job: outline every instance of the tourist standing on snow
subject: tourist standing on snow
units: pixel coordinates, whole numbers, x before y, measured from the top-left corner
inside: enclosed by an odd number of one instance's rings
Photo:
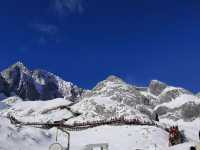
[[[156,114],[155,119],[158,123],[159,121],[159,117],[157,113]]]
[[[199,132],[199,141],[200,139],[200,130]]]

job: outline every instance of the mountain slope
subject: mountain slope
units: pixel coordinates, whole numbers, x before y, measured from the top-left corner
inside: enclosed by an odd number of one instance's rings
[[[93,119],[96,120],[97,118],[102,120],[103,119],[107,119],[115,117],[120,117],[122,116],[130,118],[137,118],[141,120],[142,121],[146,121],[151,122],[150,113],[147,108],[146,111],[146,115],[144,112],[140,112],[140,107],[143,103],[144,105],[145,97],[138,91],[137,91],[135,87],[130,85],[126,83],[121,79],[115,76],[109,76],[107,79],[97,84],[94,89],[93,89],[82,95],[82,97],[81,101],[72,106],[72,110],[76,112],[78,112],[82,114],[82,115],[78,117],[84,120],[89,120]]]

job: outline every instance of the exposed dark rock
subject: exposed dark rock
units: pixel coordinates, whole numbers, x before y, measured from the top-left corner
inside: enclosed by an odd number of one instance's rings
[[[6,81],[5,81],[1,75],[0,76],[0,93],[2,93],[6,96],[9,96],[9,86]]]
[[[188,103],[187,103],[183,105],[181,111],[182,117],[186,120],[195,118],[200,116],[200,105],[198,105],[192,102]]]
[[[36,100],[40,98],[39,92],[37,91],[35,87],[34,82],[31,77],[27,76],[26,74],[22,74],[18,89],[17,90],[17,95],[24,99],[32,100]]]
[[[22,63],[17,62],[17,63],[8,68],[2,72],[1,73],[2,76],[9,86],[9,90],[12,91],[16,92],[17,89],[19,84],[22,73],[25,73],[27,69],[25,67]]]
[[[155,95],[157,96],[161,94],[161,92],[168,86],[164,83],[156,80],[152,80],[150,83],[149,88],[150,92]]]
[[[70,100],[72,101],[76,101],[77,99],[78,98],[83,94],[84,90],[75,85],[73,85],[71,89],[71,96]]]
[[[58,87],[55,82],[50,82],[52,81],[48,82],[43,86],[42,94],[41,95],[41,99],[46,100],[51,99],[58,98],[62,97],[61,93],[58,92]]]

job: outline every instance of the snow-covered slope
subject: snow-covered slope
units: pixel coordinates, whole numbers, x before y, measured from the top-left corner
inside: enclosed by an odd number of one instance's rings
[[[160,115],[160,118],[165,118],[175,120],[183,119],[186,121],[191,121],[200,116],[200,110],[199,112],[200,104],[200,100],[197,96],[193,95],[190,93],[180,92],[182,93],[179,93],[175,96],[169,99],[171,100],[169,102],[168,100],[160,104],[156,105],[156,108],[155,106],[154,111]],[[179,90],[175,89],[177,90],[176,92]],[[174,89],[173,90],[174,92]],[[161,96],[162,98],[162,95]]]
[[[6,104],[8,108],[0,110],[0,114],[5,117],[9,114],[18,118],[21,120],[28,122],[39,122],[58,121],[63,119],[67,119],[73,116],[73,113],[66,107],[72,103],[72,102],[68,100],[62,98],[58,98],[53,100],[45,101],[23,101],[19,98],[15,97],[11,97],[11,98],[6,99],[0,103],[5,108]]]
[[[189,142],[175,146],[171,147],[168,146],[168,133],[165,131],[159,128],[147,126],[101,126],[83,131],[74,132],[76,131],[70,132],[71,136],[70,145],[71,149],[76,150],[83,150],[84,147],[89,144],[108,143],[109,145],[109,150],[133,150],[137,149],[146,150],[189,150],[190,146],[195,144],[197,142]],[[57,129],[53,128],[49,130],[44,130],[32,127],[28,127],[16,128],[15,126],[11,125],[8,119],[0,117],[1,121],[0,126],[0,132],[1,136],[0,141],[0,150],[9,150],[13,149],[18,150],[47,150],[49,146],[53,143],[57,142],[61,143],[65,147],[67,147],[67,135],[60,131],[58,131],[58,141],[56,141],[56,137]]]
[[[141,149],[150,150],[155,147],[155,143],[158,150],[165,149],[168,147],[167,138],[168,137],[167,133],[158,128],[145,126],[138,126],[134,127],[126,126],[119,127],[111,126],[104,126],[95,128],[77,132],[71,132],[71,149],[76,150],[82,150],[85,146],[85,145],[93,143],[93,144],[98,143],[109,143],[109,150],[135,150],[136,148]],[[0,150],[9,150],[13,149],[18,150],[47,150],[50,144],[55,143],[56,135],[56,129],[54,128],[50,130],[45,130],[29,127],[17,128],[10,124],[6,118],[0,118],[4,123],[3,125],[1,122],[0,131],[1,135],[0,142]],[[59,130],[58,135],[58,142],[62,144],[63,146],[67,146],[67,136]]]
[[[73,111],[81,113],[82,115],[74,119],[89,120],[95,120],[100,119],[98,120],[113,118],[123,116],[127,118],[137,118],[141,120],[142,121],[146,121],[151,122],[150,112],[148,112],[148,108],[143,108],[143,112],[141,112],[141,106],[144,102],[145,101],[145,97],[138,91],[137,91],[135,87],[128,84],[123,81],[117,77],[115,76],[109,76],[107,79],[97,84],[95,88],[83,95],[81,101],[72,106]]]

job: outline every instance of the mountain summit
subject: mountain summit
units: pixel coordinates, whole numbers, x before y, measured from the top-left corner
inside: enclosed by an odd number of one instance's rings
[[[74,100],[78,98],[81,94],[83,90],[70,82],[65,81],[59,77],[53,74],[43,70],[29,70],[23,63],[19,62],[17,62],[1,72],[0,77],[0,91],[3,95],[8,96],[16,95],[24,99],[25,100],[36,100],[40,99],[43,100],[47,100],[62,97],[66,97],[72,100]]]

